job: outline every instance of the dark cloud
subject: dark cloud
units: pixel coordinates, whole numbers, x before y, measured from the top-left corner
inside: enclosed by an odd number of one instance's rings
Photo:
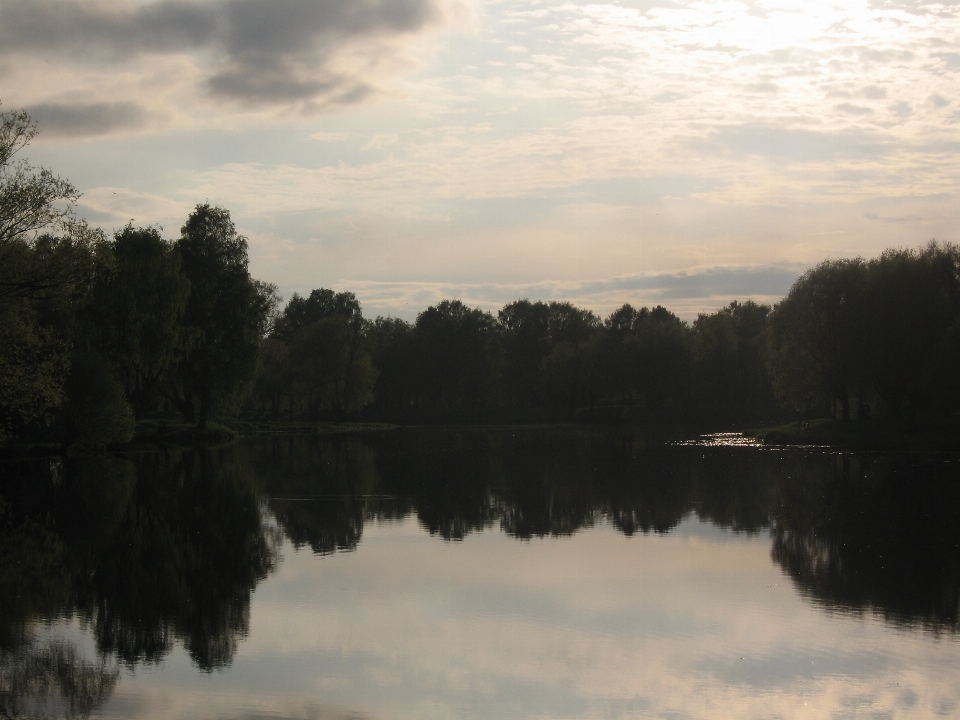
[[[888,152],[888,145],[875,136],[863,131],[846,131],[830,133],[810,130],[781,128],[769,126],[749,125],[741,125],[721,128],[713,132],[696,146],[698,150],[723,155],[737,157],[759,156],[778,161],[809,162],[821,162],[847,158],[880,157]]]
[[[103,59],[120,60],[139,54],[157,52],[173,52],[202,47],[212,41],[216,32],[218,5],[167,1],[141,6],[129,2],[110,5],[99,3],[85,3],[74,0],[0,0],[0,52],[7,54],[18,52],[29,52],[47,56],[51,54],[72,57],[97,57]]]
[[[369,50],[365,65],[372,65],[383,59],[383,47],[389,39],[423,30],[442,18],[438,0],[161,0],[143,5],[132,2],[114,3],[86,3],[75,0],[0,0],[0,55],[23,53],[111,63],[146,54],[195,52],[207,72],[207,90],[215,96],[255,103],[343,104],[356,102],[371,94],[373,87],[361,77],[367,68],[359,67],[354,72],[332,69],[333,62],[346,47],[366,42]]]
[[[138,105],[127,102],[115,103],[82,103],[40,104],[25,108],[36,123],[43,137],[64,136],[86,136],[106,134],[119,130],[130,130],[142,127],[147,122],[147,113]]]
[[[708,298],[720,296],[735,296],[743,298],[754,296],[784,296],[804,270],[802,266],[790,264],[755,267],[723,267],[711,268],[696,272],[667,273],[627,276],[580,285],[577,289],[580,293],[588,295],[612,291],[641,291],[658,300],[669,300],[695,298]]]

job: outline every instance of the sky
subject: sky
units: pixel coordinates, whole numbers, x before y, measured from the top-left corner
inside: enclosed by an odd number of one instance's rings
[[[285,297],[320,287],[356,292],[366,314],[409,318],[444,297],[492,310],[518,298],[569,300],[605,316],[621,304],[664,305],[688,321],[736,299],[776,302],[802,271],[829,257],[874,256],[889,247],[915,247],[931,240],[960,241],[960,1],[850,0],[542,2],[523,0],[0,0],[0,99],[4,110],[27,108],[41,133],[23,154],[73,182],[82,193],[77,213],[110,232],[129,222],[160,225],[171,240],[198,202],[225,206],[249,242],[251,274],[277,284]]]

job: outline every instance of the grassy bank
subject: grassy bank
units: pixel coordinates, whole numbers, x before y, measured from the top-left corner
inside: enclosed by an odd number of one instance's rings
[[[748,430],[745,434],[771,445],[819,445],[851,450],[880,451],[901,450],[960,451],[960,418],[938,419],[927,418],[917,421],[909,422],[892,418],[879,418],[866,420],[839,421],[824,419],[812,421],[807,428],[799,428],[797,422],[775,427]]]

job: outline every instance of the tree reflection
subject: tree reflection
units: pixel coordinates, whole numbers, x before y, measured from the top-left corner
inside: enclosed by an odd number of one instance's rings
[[[8,650],[0,652],[0,716],[7,718],[50,717],[80,718],[87,717],[111,696],[119,678],[119,669],[102,659],[98,662],[91,662],[85,659],[75,645],[61,642],[52,642],[45,645],[27,644],[16,652]]]
[[[897,460],[868,460],[839,456],[800,477],[798,482],[781,484],[771,554],[804,594],[828,609],[878,612],[890,623],[911,625],[918,624],[937,630],[960,630],[960,526],[957,515],[960,505],[960,485],[952,464],[941,461]]]
[[[375,496],[379,492],[380,482],[371,448],[356,437],[340,438],[330,441],[314,436],[287,436],[247,443],[241,450],[244,463],[251,468],[261,491],[266,494],[269,509],[295,548],[309,546],[317,555],[352,550],[359,544],[365,519],[395,515],[384,500]]]
[[[518,539],[570,535],[603,519],[625,534],[669,532],[689,515],[734,532],[771,532],[774,558],[804,594],[825,607],[858,611],[875,609],[890,621],[957,629],[960,568],[960,526],[956,521],[960,487],[949,464],[910,464],[876,457],[872,462],[815,452],[772,452],[741,448],[679,447],[625,433],[553,428],[397,431],[363,438],[283,439],[251,446],[252,466],[270,493],[287,498],[270,500],[280,525],[296,545],[309,545],[316,553],[355,548],[367,520],[415,513],[423,528],[446,540],[460,540],[472,532],[495,526]]]
[[[363,436],[292,436],[263,438],[225,450],[146,454],[136,458],[92,457],[60,462],[21,461],[0,466],[0,646],[4,711],[12,706],[17,688],[54,687],[53,680],[30,679],[76,666],[77,683],[55,686],[111,689],[108,672],[99,686],[68,649],[38,648],[28,630],[37,620],[76,615],[93,628],[99,652],[124,663],[159,662],[179,643],[204,671],[229,665],[248,629],[251,591],[275,566],[280,537],[320,554],[356,549],[367,521],[415,516],[427,531],[448,541],[494,526],[517,539],[568,535],[604,521],[626,535],[669,532],[690,515],[735,532],[771,532],[773,558],[807,598],[829,610],[879,613],[890,622],[953,631],[960,629],[960,485],[954,463],[857,458],[809,452],[771,452],[740,448],[679,447],[626,432],[532,428],[528,429],[399,431]]]
[[[15,479],[9,468],[3,485],[11,506],[2,547],[21,548],[1,556],[0,583],[16,582],[23,575],[17,555],[27,550],[60,581],[32,581],[22,585],[16,605],[0,622],[0,636],[13,642],[28,619],[76,613],[93,626],[99,650],[130,664],[160,661],[179,640],[200,668],[209,670],[231,663],[238,641],[248,632],[250,591],[274,566],[274,546],[261,521],[257,492],[235,458],[200,451],[170,456],[156,455],[140,458],[137,466],[124,458],[100,457],[74,459],[45,474],[38,467],[20,468]]]

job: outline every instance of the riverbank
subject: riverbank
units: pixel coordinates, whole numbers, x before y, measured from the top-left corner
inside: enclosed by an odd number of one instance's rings
[[[873,451],[960,451],[960,418],[938,419],[925,419],[911,422],[890,418],[878,418],[866,420],[839,421],[826,419],[814,420],[805,428],[799,428],[797,423],[748,430],[743,434],[755,438],[768,445],[785,445],[826,446],[846,450]]]
[[[107,448],[90,448],[76,444],[69,445],[66,450],[71,453],[105,449],[115,452],[152,450],[185,447],[226,445],[242,438],[260,435],[300,434],[337,435],[391,430],[398,426],[392,424],[371,422],[340,422],[258,421],[219,417],[209,421],[205,430],[198,430],[194,424],[171,418],[141,420],[137,423],[135,436],[130,442],[112,445]],[[63,454],[65,447],[52,438],[34,437],[27,439],[15,439],[0,448],[0,453],[7,455]]]
[[[205,430],[198,430],[193,424],[171,419],[151,419],[138,422],[136,436],[132,442],[133,446],[213,445],[229,443],[243,437],[271,434],[306,434],[331,435],[389,430],[397,426],[386,423],[364,422],[320,422],[249,420],[222,417],[208,422]]]

